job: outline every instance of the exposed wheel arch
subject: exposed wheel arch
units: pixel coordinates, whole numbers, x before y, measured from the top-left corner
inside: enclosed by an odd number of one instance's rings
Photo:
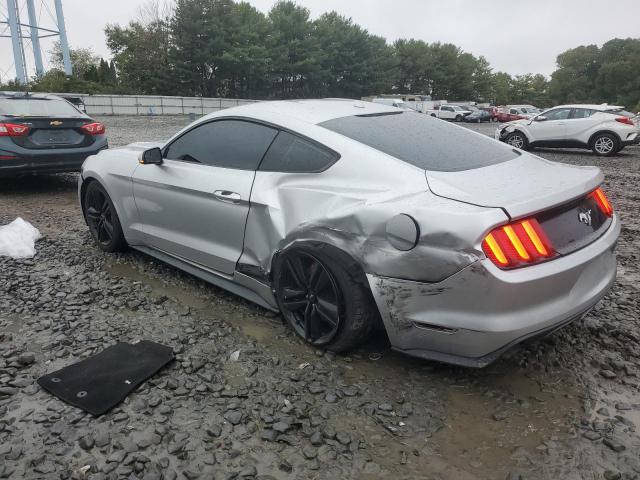
[[[306,240],[302,241],[295,241],[283,249],[276,252],[271,261],[269,276],[269,281],[273,283],[273,268],[278,257],[294,247],[299,247],[308,248],[322,252],[340,262],[345,268],[353,280],[363,285],[370,291],[370,289],[366,275],[360,263],[355,260],[349,253],[331,244],[315,240]]]
[[[93,177],[88,177],[85,179],[83,179],[80,189],[79,201],[85,223],[87,223],[85,213],[85,198],[86,190],[90,183],[97,182],[99,181]]]

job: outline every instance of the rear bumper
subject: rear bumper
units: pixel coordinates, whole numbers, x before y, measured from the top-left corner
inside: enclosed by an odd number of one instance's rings
[[[24,155],[16,154],[16,159],[0,159],[0,177],[6,177],[26,174],[47,173],[75,172],[80,171],[82,164],[87,157],[95,154],[107,147],[106,143],[99,148],[83,149],[79,152],[52,152],[40,153],[37,155]]]
[[[386,328],[391,343],[394,349],[414,356],[467,366],[482,367],[491,363],[510,347],[526,339],[547,333],[578,319],[594,306],[610,289],[616,278],[616,261],[614,249],[620,230],[619,220],[615,217],[607,232],[590,245],[568,255],[542,264],[509,271],[500,270],[487,259],[476,262],[441,282],[430,284],[368,275],[369,283]]]
[[[639,134],[634,132],[630,134],[621,142],[622,146],[627,146],[640,144],[640,136]]]

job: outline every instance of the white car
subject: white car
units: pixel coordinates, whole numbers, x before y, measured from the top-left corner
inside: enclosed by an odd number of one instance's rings
[[[530,119],[516,120],[499,126],[495,133],[495,138],[517,148],[526,149],[538,147],[586,148],[601,156],[613,156],[626,146],[638,143],[640,136],[639,126],[633,121],[629,113],[619,106],[584,104],[586,105],[563,105],[546,110]]]
[[[392,106],[401,110],[406,111],[410,111],[414,110],[407,103],[400,99],[386,98],[375,98],[371,100],[374,104],[375,103]]]
[[[425,113],[429,114],[430,116],[442,119],[455,121],[460,122],[464,121],[464,117],[472,113],[470,110],[464,108],[457,105],[440,105],[442,106],[437,106],[430,110],[426,110]]]

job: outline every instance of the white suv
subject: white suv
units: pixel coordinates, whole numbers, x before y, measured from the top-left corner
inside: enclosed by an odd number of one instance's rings
[[[518,120],[500,125],[495,133],[495,138],[505,142],[517,148],[526,149],[538,147],[585,148],[591,149],[599,156],[610,156],[616,154],[626,146],[637,143],[640,139],[640,126],[633,121],[629,112],[624,111],[624,107],[605,105],[563,105],[546,110],[530,119]]]

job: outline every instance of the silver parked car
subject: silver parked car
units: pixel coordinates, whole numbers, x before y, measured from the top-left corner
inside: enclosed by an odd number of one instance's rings
[[[163,144],[137,143],[101,152],[85,161],[79,183],[79,196],[86,222],[99,247],[110,252],[128,245],[282,314],[294,331],[312,345],[343,352],[363,342],[381,319],[393,348],[411,355],[469,366],[486,366],[509,347],[525,339],[547,333],[581,317],[605,295],[616,276],[615,246],[621,226],[600,186],[604,177],[598,168],[573,166],[550,162],[468,130],[424,115],[379,104],[348,100],[309,100],[258,103],[216,112],[197,120]]]

